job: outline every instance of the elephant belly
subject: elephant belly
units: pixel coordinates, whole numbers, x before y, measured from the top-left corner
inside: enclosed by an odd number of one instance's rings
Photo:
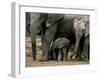
[[[72,21],[74,20],[71,19],[69,20],[61,21],[58,25],[57,33],[56,34],[56,38],[59,37],[65,37],[69,39],[71,43],[75,43],[75,36],[73,30],[73,26]]]

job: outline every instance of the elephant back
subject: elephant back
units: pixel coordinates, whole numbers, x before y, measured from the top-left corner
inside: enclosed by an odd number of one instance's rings
[[[54,43],[54,47],[57,48],[62,48],[66,45],[70,43],[70,41],[66,38],[57,38]]]

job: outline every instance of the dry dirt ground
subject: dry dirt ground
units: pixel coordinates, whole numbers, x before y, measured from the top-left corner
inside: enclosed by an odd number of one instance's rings
[[[37,46],[36,51],[37,49],[37,56],[36,54],[37,61],[33,61],[32,58],[32,54],[31,41],[30,37],[26,37],[26,59],[25,66],[28,67],[35,67],[48,66],[55,66],[68,65],[82,65],[89,64],[89,61],[81,61],[69,60],[65,62],[59,61],[61,62],[55,61],[52,60],[52,61],[39,62],[39,60],[41,57],[42,51],[40,45],[41,47],[41,45],[40,41],[41,43],[40,38],[37,38],[36,41]],[[70,54],[70,53],[69,52],[69,54]]]

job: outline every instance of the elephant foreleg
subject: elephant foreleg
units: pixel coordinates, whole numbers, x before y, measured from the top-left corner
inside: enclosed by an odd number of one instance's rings
[[[31,32],[32,44],[32,52],[33,60],[36,60],[36,35],[32,32]],[[33,33],[33,34],[32,35],[32,33]]]
[[[70,58],[74,58],[72,57],[77,54],[77,52],[79,45],[79,41],[81,40],[77,39],[79,40],[76,40],[74,52],[73,53],[70,57]]]
[[[32,45],[32,54],[33,60],[36,60],[36,29],[33,25],[35,24],[32,22],[30,28],[31,35]]]
[[[43,52],[41,61],[49,60],[48,59],[48,53],[50,46],[51,43],[54,39],[56,33],[57,25],[55,25],[51,27],[46,30],[43,41]]]

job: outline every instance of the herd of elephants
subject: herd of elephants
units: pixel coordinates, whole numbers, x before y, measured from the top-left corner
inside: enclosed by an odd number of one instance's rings
[[[89,52],[90,42],[90,34],[89,15],[70,14],[69,14],[45,13],[40,13],[26,12],[26,31],[28,31],[31,37],[32,43],[32,57],[34,62],[36,59],[36,35],[39,35],[41,37],[42,49],[42,55],[40,61],[56,60],[59,61],[67,61],[68,59],[68,54],[69,50],[72,50],[72,54],[70,55],[70,59],[77,60],[90,60]]]

